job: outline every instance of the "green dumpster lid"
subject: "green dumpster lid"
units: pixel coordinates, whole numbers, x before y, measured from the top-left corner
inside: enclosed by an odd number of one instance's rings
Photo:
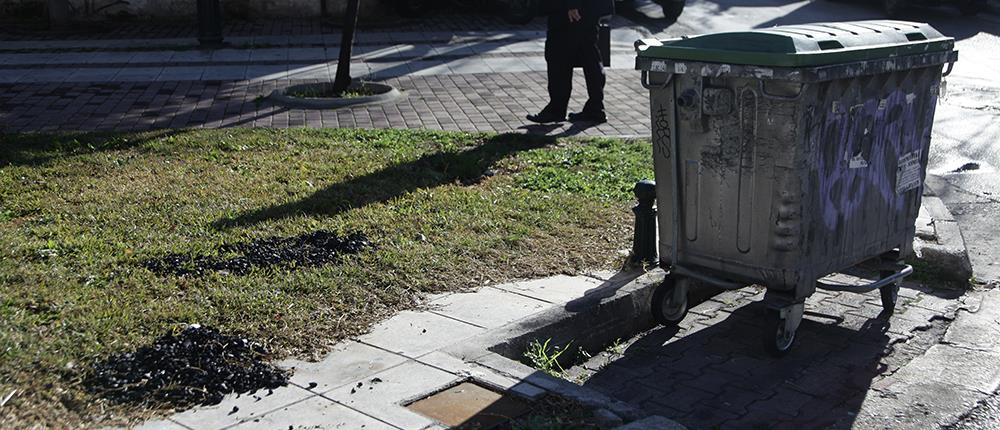
[[[636,42],[637,55],[642,58],[699,61],[765,66],[788,67],[815,66],[888,58],[899,56],[952,50],[955,39],[943,35],[928,24],[893,20],[862,21],[779,26],[751,31],[719,33],[665,40],[641,40]]]

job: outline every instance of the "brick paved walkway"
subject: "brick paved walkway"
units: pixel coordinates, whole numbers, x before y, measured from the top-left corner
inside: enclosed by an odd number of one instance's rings
[[[194,23],[181,21],[169,22],[136,20],[132,22],[100,23],[84,24],[78,31],[67,34],[55,34],[16,22],[3,22],[4,26],[0,26],[0,41],[77,40],[104,40],[146,38],[193,38],[197,36],[197,27]],[[525,25],[512,25],[495,16],[481,14],[438,13],[418,19],[390,17],[380,22],[360,22],[361,33],[390,30],[395,31],[503,31],[513,29],[544,30],[545,20],[537,19]],[[253,20],[227,19],[222,33],[228,37],[291,35],[333,34],[340,36],[341,29],[337,20],[307,19],[294,19]]]
[[[406,97],[395,103],[336,110],[302,110],[277,106],[264,97],[280,86],[308,81],[283,81],[233,82],[211,81],[122,82],[86,84],[64,83],[0,84],[0,128],[9,132],[38,131],[147,130],[164,128],[239,127],[305,127],[424,128],[446,130],[550,133],[601,135],[648,135],[648,99],[635,72],[626,70],[609,71],[607,94],[610,122],[590,129],[574,127],[567,123],[561,126],[529,126],[523,118],[526,113],[539,111],[546,102],[544,72],[451,74],[424,76],[403,76],[386,81],[406,92]],[[579,109],[585,101],[584,91],[578,91],[571,105]],[[582,76],[577,76],[576,85],[582,89]]]
[[[302,83],[331,81],[339,51],[339,36],[319,22],[290,23],[284,22],[238,23],[229,28],[228,49],[198,50],[190,34],[173,25],[151,25],[146,34],[131,26],[93,36],[121,37],[142,33],[146,39],[105,39],[82,37],[66,40],[7,35],[0,53],[0,132],[92,131],[97,130],[136,131],[166,128],[237,127],[330,127],[423,128],[447,130],[629,136],[648,136],[648,96],[634,70],[631,43],[643,34],[626,20],[617,17],[606,97],[610,122],[593,128],[569,124],[546,126],[530,125],[523,116],[540,111],[547,100],[541,19],[526,27],[502,25],[487,17],[435,17],[420,28],[394,27],[393,31],[361,31],[351,64],[352,76],[390,83],[404,91],[407,97],[395,103],[335,110],[292,109],[274,104],[266,97],[276,89]],[[581,109],[586,97],[581,72],[577,72],[572,109]]]
[[[646,412],[674,419],[693,429],[722,428],[849,428],[866,397],[878,394],[869,389],[939,341],[959,304],[954,298],[960,292],[935,290],[910,283],[901,290],[897,310],[890,319],[876,318],[882,310],[877,292],[858,294],[820,291],[807,301],[807,315],[798,331],[795,349],[786,358],[774,359],[764,352],[761,333],[769,329],[762,302],[763,292],[751,288],[724,293],[692,309],[678,329],[659,328],[633,339],[622,357],[608,363],[608,356],[599,356],[572,371],[588,380],[584,385],[621,400],[639,404]]]

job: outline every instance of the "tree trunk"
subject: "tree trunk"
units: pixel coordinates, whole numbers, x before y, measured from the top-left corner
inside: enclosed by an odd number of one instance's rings
[[[349,0],[346,11],[340,51],[337,67],[336,75],[333,86],[333,91],[337,94],[343,93],[351,84],[350,66],[351,66],[352,51],[359,13],[360,0]]]

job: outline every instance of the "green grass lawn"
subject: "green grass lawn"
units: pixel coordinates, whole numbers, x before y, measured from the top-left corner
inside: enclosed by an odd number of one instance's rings
[[[558,140],[543,137],[385,130],[294,130],[234,129],[99,135],[0,135],[0,352],[0,399],[17,389],[15,396],[0,411],[0,428],[94,426],[142,416],[149,411],[107,403],[86,393],[79,383],[90,364],[110,354],[133,349],[173,329],[195,322],[258,339],[282,356],[317,354],[344,337],[362,333],[373,323],[415,304],[422,293],[461,290],[514,279],[613,267],[622,263],[617,251],[630,246],[632,186],[636,180],[651,177],[651,152],[647,142],[608,139]],[[310,268],[272,267],[241,276],[214,273],[200,277],[158,276],[143,267],[142,261],[172,253],[212,255],[220,245],[274,236],[293,236],[321,229],[366,233],[377,248],[345,258],[342,263]]]

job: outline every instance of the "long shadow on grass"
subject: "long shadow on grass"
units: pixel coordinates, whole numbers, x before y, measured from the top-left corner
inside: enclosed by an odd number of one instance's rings
[[[148,143],[164,138],[189,132],[184,129],[162,129],[140,133],[104,132],[66,133],[47,134],[43,133],[15,134],[0,133],[0,166],[44,166],[53,161],[72,156],[83,155],[105,151],[113,151],[144,146]]]
[[[377,171],[329,186],[301,200],[262,208],[246,212],[234,218],[217,219],[214,226],[221,229],[252,224],[300,215],[320,215],[331,216],[375,203],[387,201],[421,188],[427,188],[456,183],[467,184],[477,183],[496,162],[518,152],[539,148],[555,143],[555,137],[518,134],[501,134],[488,139],[480,145],[451,152],[437,152],[425,155],[415,160],[392,165]]]

